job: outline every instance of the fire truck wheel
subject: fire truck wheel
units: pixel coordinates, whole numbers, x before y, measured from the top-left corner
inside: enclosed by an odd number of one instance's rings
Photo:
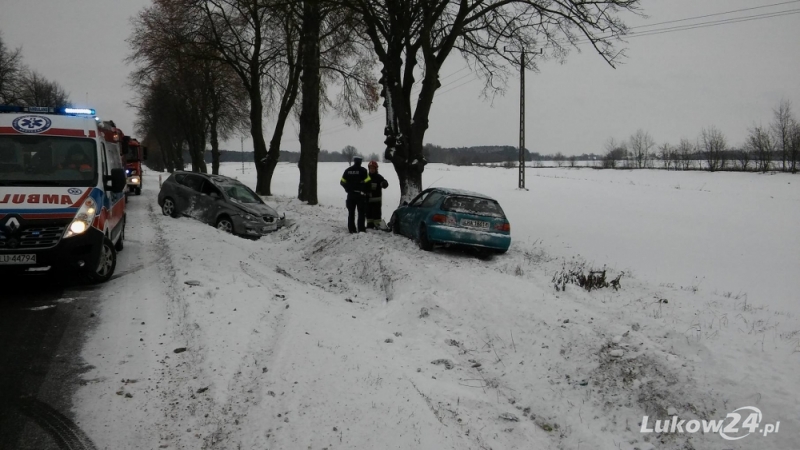
[[[113,244],[110,239],[105,238],[101,250],[101,254],[97,265],[94,269],[90,269],[87,275],[92,282],[97,283],[101,283],[109,280],[114,272],[116,264],[116,252]]]

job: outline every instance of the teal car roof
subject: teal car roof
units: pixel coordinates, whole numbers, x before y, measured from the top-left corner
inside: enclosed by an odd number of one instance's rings
[[[436,187],[432,189],[447,195],[459,195],[475,197],[496,201],[495,199],[490,196],[472,191],[465,190],[461,189]]]

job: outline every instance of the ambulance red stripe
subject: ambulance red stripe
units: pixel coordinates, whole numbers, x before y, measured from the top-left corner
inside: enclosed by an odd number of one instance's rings
[[[66,136],[73,137],[82,137],[86,136],[84,130],[78,129],[71,129],[51,128],[41,133],[31,134],[21,133],[10,127],[0,127],[0,134],[9,134],[32,135]],[[88,137],[94,138],[96,136],[96,132],[92,130],[88,130]]]

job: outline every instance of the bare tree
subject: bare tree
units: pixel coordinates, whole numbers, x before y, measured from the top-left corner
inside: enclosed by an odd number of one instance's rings
[[[133,51],[127,60],[140,66],[130,76],[131,84],[145,94],[156,79],[161,83],[160,89],[171,89],[175,94],[171,98],[178,125],[182,126],[192,161],[192,170],[206,172],[205,154],[206,144],[210,139],[212,158],[212,173],[219,173],[219,140],[244,127],[245,115],[241,112],[245,104],[246,94],[236,75],[227,64],[220,62],[218,54],[198,40],[199,36],[191,19],[187,17],[190,11],[178,3],[161,1],[143,10],[133,20],[134,30],[128,41]]]
[[[777,108],[773,110],[773,121],[771,124],[771,129],[773,133],[773,141],[777,150],[779,150],[781,155],[782,169],[784,172],[788,169],[787,164],[790,160],[792,129],[795,120],[792,113],[790,100],[783,99]]]
[[[686,138],[682,138],[676,150],[676,152],[679,156],[683,170],[688,170],[692,168],[693,155],[694,155],[696,150],[694,145]]]
[[[624,142],[618,142],[612,137],[606,141],[605,147],[604,145],[605,153],[603,160],[603,168],[616,168],[619,161],[625,158],[627,154],[627,144]]]
[[[248,95],[250,132],[254,146],[254,157],[257,175],[256,192],[262,195],[271,195],[271,179],[280,156],[280,147],[286,122],[298,95],[301,71],[299,29],[295,15],[289,13],[290,3],[273,0],[182,0],[174,2],[159,0],[170,3],[180,3],[186,10],[185,19],[200,36],[198,41],[211,47],[219,56],[235,72]],[[266,102],[267,109],[272,106],[278,112],[268,150],[263,129]]]
[[[357,155],[358,154],[358,150],[354,147],[350,145],[346,145],[341,151],[341,152],[343,156],[347,161],[352,163],[353,157]]]
[[[362,36],[360,24],[352,10],[342,8],[330,0],[304,0],[296,9],[297,21],[302,24],[300,30],[300,44],[302,72],[301,79],[301,104],[299,137],[300,147],[298,198],[312,205],[317,204],[317,166],[320,152],[319,143],[321,107],[331,104],[347,122],[361,125],[359,109],[376,110],[379,90],[372,74],[373,61],[367,49],[367,42]],[[332,103],[326,95],[325,84],[337,84],[340,89],[338,98]]]
[[[757,170],[764,172],[771,170],[771,164],[775,147],[773,138],[767,129],[762,126],[754,126],[750,129],[746,144],[753,153],[757,164]]]
[[[721,170],[725,168],[726,160],[725,154],[727,145],[725,138],[721,131],[713,126],[702,129],[700,140],[704,157],[707,164],[707,170],[712,171]]]
[[[178,118],[180,101],[170,83],[157,79],[145,86],[144,91],[140,93],[140,98],[135,126],[138,132],[145,136],[144,140],[156,142],[158,150],[158,154],[161,158],[161,165],[170,172],[177,170],[183,170],[184,166],[183,155],[183,144],[185,140],[184,132]]]
[[[659,156],[661,160],[664,167],[668,170],[670,169],[671,163],[673,159],[672,155],[674,151],[669,143],[663,143],[659,148]]]
[[[736,156],[738,160],[740,170],[747,172],[749,163],[753,160],[753,148],[749,145],[745,144],[739,149],[735,151]]]
[[[629,141],[629,148],[632,154],[632,157],[637,168],[641,169],[646,167],[651,156],[650,151],[655,146],[655,142],[648,132],[647,132],[639,128],[636,133],[630,136]]]
[[[680,169],[681,159],[678,147],[672,147],[671,145],[669,156],[672,166],[676,171]]]
[[[564,163],[566,158],[565,157],[561,152],[557,152],[554,156],[553,159],[556,164],[557,167],[562,167]]]
[[[69,95],[59,83],[54,81],[50,81],[36,71],[28,70],[23,75],[19,81],[18,90],[18,102],[24,105],[31,106],[44,106],[63,107],[70,106]]]
[[[800,123],[794,121],[791,130],[790,150],[789,154],[791,162],[791,173],[797,173],[797,167],[798,159],[800,159]]]
[[[584,40],[613,67],[624,54],[613,46],[629,30],[618,15],[622,12],[638,11],[640,0],[554,1],[507,0],[486,2],[438,0],[394,1],[370,0],[343,0],[361,16],[367,34],[382,66],[381,78],[386,116],[386,159],[391,161],[398,175],[401,191],[401,201],[409,200],[421,190],[425,160],[423,156],[424,135],[429,126],[429,116],[436,91],[442,86],[439,77],[440,70],[453,51],[458,51],[485,81],[484,94],[491,95],[503,92],[509,69],[518,67],[518,55],[503,52],[506,46],[533,53],[539,49],[546,49],[546,56],[563,60],[570,49]],[[414,104],[411,89],[417,84],[415,77],[421,73],[423,78]],[[526,58],[526,69],[536,70],[536,59]]]
[[[4,42],[0,33],[0,104],[13,104],[19,102],[19,80],[25,69],[22,60],[22,53],[21,48],[13,49],[8,48]]]

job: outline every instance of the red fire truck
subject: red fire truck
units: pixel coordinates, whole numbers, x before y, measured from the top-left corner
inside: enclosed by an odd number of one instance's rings
[[[142,161],[147,159],[147,148],[142,146],[136,139],[129,136],[124,136],[122,140],[122,153],[125,163],[127,179],[127,185],[130,193],[141,194],[142,186]]]

